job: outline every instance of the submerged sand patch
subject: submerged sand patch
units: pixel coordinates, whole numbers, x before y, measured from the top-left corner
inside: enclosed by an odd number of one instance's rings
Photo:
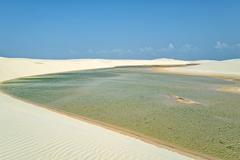
[[[46,159],[66,160],[75,159],[148,159],[167,159],[190,160],[194,158],[192,158],[173,151],[144,142],[138,139],[123,135],[101,127],[71,118],[61,114],[49,111],[32,104],[23,102],[1,93],[0,94],[0,145],[0,160],[7,160]],[[87,59],[77,60],[40,60],[4,58],[0,58],[0,82],[6,81],[12,79],[21,77],[70,71],[104,68],[110,68],[118,66],[141,65],[155,65],[184,64],[189,62],[172,60],[91,60]]]
[[[225,92],[237,94],[240,94],[240,87],[233,86],[229,87],[230,86],[223,86],[225,87],[218,88],[217,91]]]
[[[195,159],[181,154],[175,151],[164,148],[158,147],[154,145],[146,143],[135,138],[120,134],[111,130],[100,127],[77,119],[71,118],[65,115],[50,111],[40,107],[13,98],[0,92],[0,124],[1,128],[0,137],[0,160],[32,160],[39,159],[63,160],[84,159],[88,160],[101,159],[114,160],[112,159],[123,160],[134,160],[132,159],[145,160],[169,159],[176,160],[191,160]]]
[[[170,94],[171,98],[175,99],[176,102],[179,103],[191,105],[200,105],[200,103],[192,100],[190,99],[189,99],[175,95],[171,95]]]
[[[179,155],[164,153],[157,148],[150,147],[145,144],[135,143],[127,137],[124,141],[116,132],[110,133],[102,130],[96,131],[96,126],[94,126],[77,121],[73,123],[68,119],[62,117],[63,115],[54,116],[33,108],[37,106],[20,102],[15,99],[6,99],[0,93],[0,103],[2,123],[0,137],[6,137],[0,140],[4,140],[3,146],[0,150],[0,159],[28,159],[29,157],[32,159],[61,159],[78,159],[79,157],[89,159],[96,159],[96,156],[107,159],[159,159],[159,157],[168,157],[165,159],[185,159],[189,157],[179,157]],[[125,60],[66,60],[62,61],[48,60],[37,60],[40,62],[34,63],[36,60],[26,59],[14,59],[0,58],[0,81],[26,76],[51,73],[100,68],[110,68],[118,66],[141,65],[157,65],[178,63],[185,64],[185,62],[179,62],[167,60],[139,61]],[[237,62],[205,62],[199,66],[177,67],[165,69],[167,73],[176,73],[190,75],[216,75],[239,76],[239,60],[233,60]],[[206,111],[206,116],[202,117],[195,126],[199,127],[203,126],[200,122],[208,122],[208,128],[210,128],[214,136],[210,143],[201,143],[214,146],[215,150],[222,149],[215,153],[226,159],[232,159],[238,157],[237,143],[235,149],[228,147],[233,151],[229,151],[221,148],[222,144],[219,145],[214,139],[226,138],[226,142],[231,142],[229,139],[237,140],[239,134],[236,134],[236,138],[229,138],[229,134],[232,137],[236,131],[227,129],[227,133],[221,130],[221,133],[226,133],[218,137],[220,128],[215,129],[215,127],[221,126],[225,127],[223,121],[214,121],[213,126],[210,122],[212,114],[209,117]],[[235,109],[239,107],[230,105],[226,110],[220,105],[219,107],[228,113],[223,115],[230,115],[233,121],[238,119],[238,115]],[[188,119],[195,119],[193,110],[199,111],[198,107],[180,107],[176,109],[191,109],[191,114],[185,114],[186,116],[179,116],[177,117]],[[195,101],[182,97],[176,96],[170,99],[179,103],[194,104]],[[191,141],[202,138],[193,138],[188,136],[194,135],[198,130],[190,129],[187,127],[188,132],[187,139]],[[223,96],[231,97],[230,93]],[[203,149],[208,152],[207,147]],[[168,120],[166,124],[171,123]],[[182,122],[184,119],[178,120]],[[231,115],[232,111],[235,113]],[[166,125],[164,124],[161,129]],[[205,101],[200,101],[205,103]]]

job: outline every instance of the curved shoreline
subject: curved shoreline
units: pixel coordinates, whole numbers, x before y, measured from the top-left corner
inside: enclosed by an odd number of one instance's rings
[[[63,115],[68,117],[71,118],[86,122],[90,124],[104,128],[121,134],[124,135],[140,140],[146,143],[151,144],[159,148],[163,148],[180,154],[194,159],[197,160],[217,160],[217,158],[205,155],[189,150],[174,146],[174,145],[167,143],[161,140],[150,137],[140,133],[129,130],[125,128],[114,125],[104,122],[97,120],[92,119],[84,116],[79,115],[69,112],[45,106],[45,105],[34,103],[30,101],[25,100],[6,93],[0,90],[0,93],[4,94],[13,98],[21,101],[26,103],[34,105],[35,107],[39,107],[55,113]]]
[[[16,64],[9,61],[3,63],[5,67],[10,67],[9,70],[10,73],[6,72],[0,68],[0,73],[4,73],[0,79],[0,83],[10,80],[22,77],[25,77],[41,75],[51,74],[67,72],[71,72],[75,71],[92,69],[109,68],[120,66],[129,66],[129,63],[131,66],[138,65],[147,65],[151,66],[151,65],[155,66],[157,65],[162,66],[162,63],[167,66],[170,64],[174,66],[189,64],[191,62],[175,61],[171,61],[169,62],[165,60],[161,61],[161,60],[157,61],[153,60],[147,61],[120,61],[102,60],[96,61],[98,60],[91,60],[67,61],[58,61],[57,63],[54,61],[48,61],[24,59],[24,62],[18,63],[19,59],[13,59],[13,61],[16,61]],[[33,104],[34,108],[41,108],[60,115],[60,116],[80,120],[79,123],[86,122],[90,125],[94,125],[96,127],[101,127],[101,128],[113,131],[117,134],[118,133],[129,137],[129,142],[131,138],[139,140],[146,144],[150,144],[156,146],[161,150],[167,150],[170,152],[178,154],[182,156],[187,156],[186,159],[190,158],[199,159],[217,159],[212,157],[211,157],[190,151],[180,148],[174,146],[166,143],[162,141],[154,139],[150,137],[133,132],[123,128],[114,126],[115,125],[108,124],[77,115],[73,115],[72,113],[68,113],[61,111],[52,109],[48,107],[34,104],[27,102],[26,105]],[[188,75],[192,73],[187,70],[179,72],[173,67],[168,73],[184,74]],[[13,97],[0,92],[0,98],[5,95],[13,98],[12,101],[19,100],[19,98]],[[20,69],[15,67],[16,68],[10,68],[17,64],[21,66]],[[62,68],[58,68],[58,65],[65,65],[63,64],[68,64]],[[218,74],[222,76],[220,77],[225,77],[230,78],[222,74]],[[204,77],[204,74],[198,74]],[[1,59],[0,57],[0,64],[2,64]],[[24,101],[20,100],[24,103],[27,101]],[[41,68],[43,65],[45,68]],[[186,67],[180,67],[184,69]],[[26,64],[25,60],[28,61]],[[40,67],[40,69],[38,65],[42,66]],[[31,62],[31,64],[27,63]]]
[[[57,155],[65,154],[68,152],[74,152],[75,156],[86,157],[90,159],[102,158],[107,159],[170,159],[189,160],[193,158],[159,145],[154,145],[150,143],[146,143],[146,139],[140,138],[126,134],[128,132],[118,131],[113,127],[94,122],[85,118],[77,118],[65,113],[61,113],[58,111],[43,107],[20,100],[0,92],[0,110],[1,108],[0,124],[2,132],[0,134],[3,139],[0,138],[0,142],[6,147],[0,149],[0,159],[28,159],[35,159],[33,158],[28,158],[30,153],[32,157],[42,158],[46,155],[50,156],[54,154],[54,159],[73,159],[67,155],[64,155],[64,158],[57,158]],[[173,64],[184,64],[188,62],[178,61],[170,62],[165,60],[161,61],[132,61],[90,60],[80,60],[52,61],[40,60],[20,59],[0,58],[0,63],[2,67],[0,70],[0,82],[4,82],[10,80],[22,77],[26,77],[46,74],[50,74],[90,69],[107,68],[111,68],[116,66],[135,65],[140,65],[144,64],[151,65],[162,64],[166,65]],[[48,149],[40,147],[47,144],[52,147]],[[61,148],[68,151],[62,153],[56,148]],[[76,147],[83,147],[83,150],[77,151]],[[70,143],[74,148],[69,147],[64,143]],[[49,123],[44,124],[47,119],[49,119]],[[33,146],[35,143],[40,144],[34,147]],[[78,129],[71,131],[73,127]],[[26,133],[19,137],[20,133]],[[72,142],[68,142],[72,139],[76,140]],[[58,130],[62,130],[60,135]],[[38,149],[42,153],[36,152]],[[35,131],[35,129],[39,130],[41,132]],[[39,135],[43,131],[43,135]],[[37,127],[39,123],[41,126]],[[99,146],[106,146],[103,148]],[[89,139],[91,143],[87,141]]]
[[[122,156],[128,156],[135,157],[137,159],[147,159],[139,156],[140,155],[147,156],[147,157],[151,155],[153,160],[162,158],[175,160],[176,159],[182,160],[203,159],[201,158],[196,158],[187,154],[182,154],[182,152],[158,145],[149,142],[142,138],[137,138],[134,134],[125,134],[128,132],[118,130],[108,125],[101,124],[96,121],[90,120],[84,117],[74,116],[72,114],[55,110],[20,100],[1,92],[0,93],[1,107],[2,115],[6,110],[15,116],[30,119],[30,121],[24,121],[24,125],[20,124],[21,129],[15,132],[8,130],[6,134],[4,128],[0,134],[3,137],[9,137],[6,139],[0,139],[1,144],[5,145],[5,149],[0,147],[0,158],[4,160],[15,159],[23,159],[24,155],[28,155],[30,152],[35,158],[38,154],[34,152],[28,151],[29,146],[24,146],[27,144],[31,144],[31,149],[37,150],[32,146],[35,143],[39,144],[44,142],[35,142],[32,144],[32,141],[37,141],[40,139],[48,140],[49,144],[53,138],[56,139],[55,133],[56,131],[51,129],[57,128],[59,130],[65,129],[58,135],[56,136],[61,139],[56,141],[59,143],[65,142],[53,147],[54,154],[60,154],[59,150],[54,150],[54,147],[62,147],[68,150],[76,152],[76,149],[67,147],[64,143],[68,141],[68,139],[77,138],[79,142],[73,141],[71,145],[79,145],[85,149],[91,156],[98,156],[102,157],[103,155],[89,151],[89,144],[81,140],[88,138],[94,140],[96,137],[97,142],[93,142],[96,146],[107,144],[109,149],[115,146],[122,148],[124,144],[123,150],[127,149],[127,154]],[[112,155],[119,157],[114,159],[124,159],[120,156],[122,153],[115,150],[110,150],[109,155],[104,155],[105,159],[113,159],[108,156]],[[22,118],[13,120],[13,127],[10,122],[7,128],[14,127],[14,130],[19,127],[19,120],[23,122]],[[8,145],[11,145],[10,149],[13,150],[17,150],[22,152],[8,155],[9,151],[4,152]],[[6,113],[0,117],[2,128],[5,121],[9,121],[9,119],[5,119]],[[48,121],[49,117],[51,119],[48,124],[43,125],[45,126],[36,126],[40,122]],[[71,125],[73,128],[77,127],[74,132],[66,128],[66,123]],[[12,139],[17,139],[20,138],[20,143],[12,145]],[[20,137],[16,136],[17,132],[27,132]],[[45,135],[39,134],[35,129],[39,128]],[[47,151],[47,154],[50,154],[46,148],[40,148],[38,149]],[[105,152],[101,147],[97,149],[102,151],[100,152]],[[8,131],[12,132],[12,134],[8,135]],[[49,128],[50,125],[51,130],[45,128],[45,127]],[[8,154],[6,159],[4,154]],[[133,149],[136,153],[132,154]],[[99,145],[99,137],[101,142]],[[59,124],[56,127],[55,123]],[[38,122],[34,125],[36,120]],[[37,136],[38,139],[33,138]],[[153,151],[146,151],[151,149]],[[15,112],[19,110],[21,112]],[[12,116],[7,118],[13,118]],[[43,118],[47,116],[47,119]],[[30,127],[30,124],[34,126]],[[71,159],[70,157],[65,159]],[[95,159],[94,157],[89,159]],[[65,132],[68,133],[66,136]],[[84,137],[81,136],[83,133]],[[146,150],[141,149],[146,148]],[[71,135],[69,135],[69,131]],[[34,118],[38,119],[31,119]]]

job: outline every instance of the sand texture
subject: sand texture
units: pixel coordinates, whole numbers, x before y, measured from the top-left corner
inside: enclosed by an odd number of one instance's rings
[[[193,75],[202,75],[211,76],[230,77],[239,79],[240,77],[240,59],[232,59],[234,60],[216,61],[207,60],[201,61],[192,61],[192,63],[196,63],[200,65],[187,66],[185,67],[175,67],[163,68],[159,68],[158,71],[163,72],[169,72],[182,74]]]
[[[53,160],[90,159],[124,159],[149,160],[153,159],[158,160],[187,160],[191,158],[165,148],[157,147],[134,138],[117,133],[107,129],[62,115],[13,98],[4,94],[0,93],[0,160],[24,160],[33,159],[44,160],[49,159]],[[6,58],[0,58],[0,82],[16,78],[35,75],[62,72],[80,70],[102,68],[108,68],[120,66],[149,65],[184,65],[194,63],[200,63],[200,65],[183,67],[171,67],[168,72],[175,72],[187,74],[204,74],[227,75],[238,77],[240,74],[240,60],[222,61],[202,61],[192,62],[166,59],[150,60],[90,60],[86,59],[80,60],[38,60],[28,59]]]
[[[7,80],[21,77],[28,76],[43,74],[63,72],[81,70],[91,69],[104,68],[108,68],[122,66],[127,66],[148,65],[183,65],[190,64],[191,62],[176,60],[169,59],[147,60],[111,60],[93,59],[89,59],[67,60],[40,60],[36,59],[12,58],[6,58],[0,57],[0,82],[3,81]]]
[[[134,138],[117,133],[107,129],[62,115],[13,98],[0,92],[0,160],[28,160],[32,159],[39,160],[45,160],[49,159],[54,160],[81,160],[85,159],[122,160],[134,159],[139,160],[172,160],[188,160],[193,159],[168,149],[157,147]],[[6,58],[0,58],[0,82],[20,77],[60,72],[79,70],[101,68],[106,68],[118,66],[145,65],[181,65],[188,64],[189,62],[174,60],[163,59],[150,61],[144,60],[137,61],[131,60],[38,60],[28,59]]]
[[[0,124],[1,128],[0,137],[0,159],[3,160],[51,160],[69,160],[98,159],[109,160],[114,159],[130,160],[134,159],[139,160],[188,160],[192,159],[179,154],[141,141],[91,124],[84,122],[38,107],[32,105],[12,98],[4,94],[0,93]]]

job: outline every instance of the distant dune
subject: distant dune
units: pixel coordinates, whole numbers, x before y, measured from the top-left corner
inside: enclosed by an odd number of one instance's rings
[[[84,122],[67,117],[63,115],[40,108],[13,98],[0,92],[0,160],[16,160],[37,159],[65,160],[78,159],[121,159],[125,160],[129,159],[158,160],[180,160],[201,159],[196,157],[170,149],[158,147],[130,137]],[[45,60],[29,59],[7,58],[0,58],[0,82],[16,78],[27,76],[60,72],[101,68],[108,68],[122,66],[149,65],[159,65],[163,66],[176,65],[183,65],[183,67],[170,67],[163,71],[187,74],[206,74],[240,76],[240,60],[220,61],[184,61],[167,59],[147,60],[103,60],[99,59],[67,60]],[[184,66],[192,63],[201,63],[198,65],[192,66]]]
[[[92,59],[86,59],[54,60],[26,59],[28,58],[6,58],[0,57],[0,82],[3,81],[11,79],[25,76],[29,76],[43,74],[62,72],[80,70],[92,69],[103,68],[108,68],[122,66],[127,66],[148,65],[184,65],[189,64],[192,62],[178,60],[168,59],[146,60],[114,60]]]
[[[159,68],[158,71],[162,71],[169,72],[184,74],[195,75],[217,76],[228,77],[236,78],[240,78],[240,59],[232,59],[234,60],[216,61],[206,60],[196,61],[192,61],[192,63],[196,63],[200,65],[198,65],[181,67],[162,68]]]

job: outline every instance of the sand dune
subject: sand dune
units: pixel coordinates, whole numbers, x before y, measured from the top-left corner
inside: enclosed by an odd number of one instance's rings
[[[161,148],[127,136],[78,120],[29,104],[13,98],[0,92],[0,160],[20,160],[33,159],[44,160],[49,159],[53,160],[90,159],[125,159],[148,160],[152,159],[157,160],[180,160],[201,159],[191,156],[187,156],[173,151],[166,148]],[[201,65],[180,67],[173,67],[165,69],[164,71],[184,74],[213,75],[224,75],[236,77],[240,77],[240,60],[218,61],[183,61],[166,59],[150,60],[92,60],[88,59],[80,60],[40,60],[28,59],[6,58],[0,58],[0,82],[19,77],[43,74],[69,71],[89,69],[114,67],[119,66],[142,65],[184,65],[194,63],[198,63]],[[163,71],[162,68],[158,70]]]
[[[68,117],[18,100],[4,94],[0,92],[0,160],[26,160],[31,159],[45,160],[49,159],[54,160],[98,159],[109,160],[113,159],[128,160],[136,159],[137,160],[187,160],[194,159],[168,149],[157,147],[134,138],[129,137],[116,132]],[[22,59],[0,58],[0,82],[15,78],[34,75],[86,69],[101,68],[106,68],[118,66],[141,65],[182,65],[190,63],[183,61],[162,59],[149,61],[145,60],[138,61],[130,60],[42,60]]]
[[[124,66],[147,65],[181,65],[190,64],[191,62],[184,61],[178,60],[167,59],[149,60],[113,60],[93,59],[89,59],[67,60],[42,60],[38,59],[16,58],[6,58],[0,57],[0,82],[3,81],[20,77],[27,76],[43,74],[62,72],[69,71],[89,69],[106,68],[108,68],[120,66]]]
[[[169,72],[184,74],[196,75],[200,75],[219,76],[223,76],[227,77],[240,78],[240,59],[232,59],[234,60],[216,61],[207,60],[197,61],[192,61],[192,63],[199,63],[199,65],[189,66],[182,67],[178,67],[164,68],[166,69],[159,68],[158,71],[162,71]]]
[[[51,112],[45,109],[28,104],[0,93],[0,154],[0,159],[3,160],[49,160],[47,159],[56,160],[96,159],[111,160],[111,159],[130,160],[190,160],[191,158],[181,155],[178,153],[154,146],[133,138],[84,122],[53,112]]]
[[[168,148],[157,147],[134,138],[123,135],[104,128],[65,116],[21,101],[4,94],[0,92],[0,160],[20,160],[33,159],[44,160],[49,159],[53,160],[90,159],[125,159],[148,160],[152,159],[157,160],[180,160],[201,159],[187,154],[181,154]],[[199,65],[192,66],[164,68],[164,71],[185,74],[210,75],[218,75],[240,77],[240,60],[218,61],[183,61],[167,59],[147,60],[103,60],[99,59],[93,60],[88,59],[78,60],[46,60],[28,59],[6,58],[0,58],[0,82],[20,77],[43,74],[88,69],[103,68],[107,68],[119,66],[144,65],[184,65],[194,63],[199,63]],[[161,67],[158,71],[163,71]]]

